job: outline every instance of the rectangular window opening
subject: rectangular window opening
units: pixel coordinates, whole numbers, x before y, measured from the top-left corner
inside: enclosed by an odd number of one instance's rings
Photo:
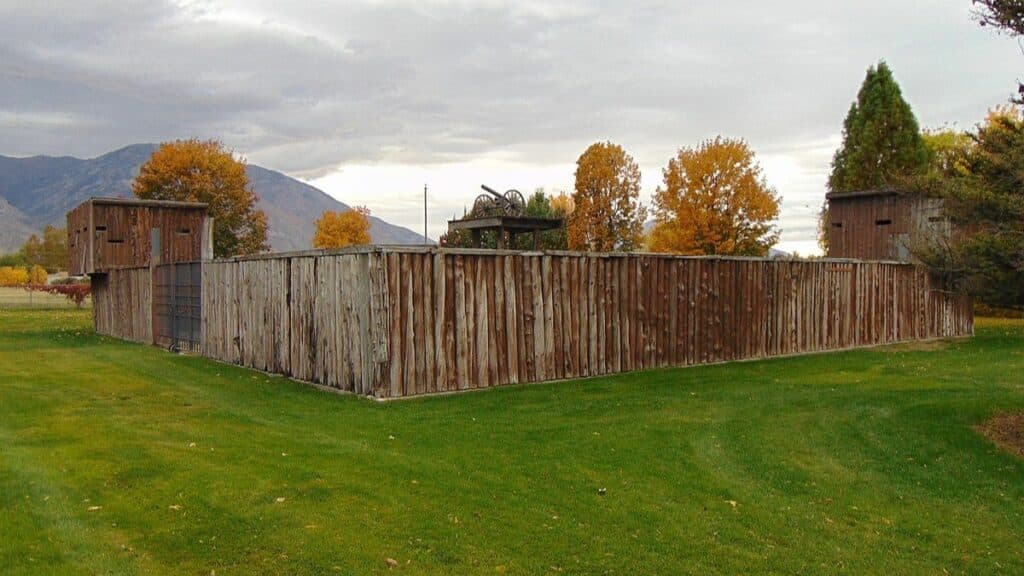
[[[188,228],[180,228],[177,230],[177,234],[182,235],[186,235],[191,234],[191,230]]]
[[[120,244],[124,243],[124,239],[114,239],[110,238],[112,239],[107,239],[107,243],[112,244]]]
[[[841,222],[833,222],[832,225],[832,227],[837,228],[841,228],[843,227],[843,223]]]
[[[891,225],[892,222],[891,219],[880,219],[875,221],[875,224],[879,226],[884,226]]]
[[[932,216],[928,218],[928,221],[932,223],[944,222],[945,221],[945,217],[941,216]]]
[[[98,225],[94,227],[97,232],[105,232],[107,229],[108,228],[104,225]]]

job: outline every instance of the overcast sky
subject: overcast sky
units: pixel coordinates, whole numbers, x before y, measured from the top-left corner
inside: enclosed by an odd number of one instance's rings
[[[747,139],[783,200],[781,249],[814,250],[814,219],[844,117],[869,65],[887,59],[923,127],[972,127],[992,105],[1005,102],[1023,75],[1024,57],[1016,41],[981,28],[970,19],[970,0],[822,2],[775,1],[633,2],[455,1],[283,2],[261,1],[31,2],[0,0],[0,154],[95,156],[127,144],[190,137],[219,138],[251,162],[305,179],[345,202],[367,205],[377,217],[422,230],[422,184],[430,184],[430,235],[437,237],[447,219],[472,201],[482,182],[497,188],[572,190],[574,160],[594,140],[611,140],[624,146],[642,166],[645,200],[661,181],[661,169],[677,149],[720,134]]]

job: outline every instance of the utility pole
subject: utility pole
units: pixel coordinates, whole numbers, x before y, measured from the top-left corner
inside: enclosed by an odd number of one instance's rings
[[[424,244],[427,245],[429,244],[428,230],[427,203],[427,185],[425,182],[424,187]]]

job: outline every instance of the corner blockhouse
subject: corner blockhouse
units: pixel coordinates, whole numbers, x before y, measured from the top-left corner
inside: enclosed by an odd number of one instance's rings
[[[71,275],[104,273],[111,269],[175,262],[190,262],[212,258],[212,219],[207,216],[207,205],[201,203],[121,198],[90,198],[67,214],[68,252],[68,270]]]
[[[826,232],[828,239],[828,257],[870,260],[912,261],[911,249],[914,243],[925,237],[951,234],[951,228],[943,213],[943,200],[912,193],[901,193],[890,190],[868,190],[844,193],[831,193],[826,195],[829,205],[829,219]]]

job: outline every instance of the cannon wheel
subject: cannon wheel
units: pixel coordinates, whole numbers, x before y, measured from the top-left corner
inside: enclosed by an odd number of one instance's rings
[[[506,203],[512,213],[509,215],[521,215],[525,212],[526,204],[523,195],[517,190],[511,189],[506,191],[504,196],[506,200]]]
[[[477,196],[473,204],[472,215],[476,217],[490,216],[495,212],[496,204],[493,198],[487,194],[482,194]]]

